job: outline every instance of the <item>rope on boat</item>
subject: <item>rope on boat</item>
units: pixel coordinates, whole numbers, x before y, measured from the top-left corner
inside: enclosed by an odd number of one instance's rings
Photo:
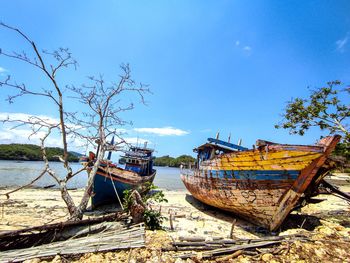
[[[121,201],[118,193],[115,187],[111,174],[109,168],[109,166],[107,166],[107,173],[108,173],[111,180],[111,184],[112,184],[114,190],[120,205],[121,205],[121,207],[124,211],[124,208]]]

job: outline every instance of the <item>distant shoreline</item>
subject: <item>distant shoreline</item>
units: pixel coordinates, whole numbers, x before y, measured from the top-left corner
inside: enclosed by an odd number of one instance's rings
[[[31,144],[0,144],[0,160],[23,161],[43,161],[43,155],[41,147],[37,145]],[[58,156],[64,156],[64,149],[57,147],[45,147],[46,156],[49,161],[54,161],[59,162]],[[78,162],[82,154],[72,151],[68,151],[68,162]]]
[[[0,159],[0,161],[11,161],[26,162],[35,162],[33,161],[38,162],[42,162],[45,160],[29,159]],[[55,162],[60,163],[60,161],[58,160],[49,160],[49,162]],[[77,163],[80,161],[78,160],[74,161],[69,161],[69,162],[73,163]]]

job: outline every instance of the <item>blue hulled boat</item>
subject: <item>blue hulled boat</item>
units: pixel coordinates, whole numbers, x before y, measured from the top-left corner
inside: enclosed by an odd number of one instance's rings
[[[145,147],[131,147],[128,151],[124,151],[124,156],[122,156],[125,160],[125,168],[121,168],[110,162],[103,162],[99,167],[94,179],[92,201],[92,208],[94,208],[101,205],[121,202],[123,198],[123,193],[125,190],[138,189],[141,193],[147,188],[143,187],[146,183],[152,183],[155,177],[156,171],[153,167],[153,155],[152,157],[153,150]]]

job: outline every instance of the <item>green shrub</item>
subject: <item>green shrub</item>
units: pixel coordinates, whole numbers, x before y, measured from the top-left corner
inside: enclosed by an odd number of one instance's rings
[[[141,192],[146,193],[142,197],[142,201],[146,208],[143,216],[146,227],[151,230],[161,229],[161,225],[165,217],[162,216],[160,211],[153,210],[151,206],[152,202],[160,203],[164,202],[168,202],[164,195],[163,191],[159,190],[158,187],[151,183],[146,183],[139,189],[135,189]],[[131,193],[133,192],[133,188],[132,190],[124,190],[123,195],[123,207],[125,212],[130,212],[130,210],[132,203]]]

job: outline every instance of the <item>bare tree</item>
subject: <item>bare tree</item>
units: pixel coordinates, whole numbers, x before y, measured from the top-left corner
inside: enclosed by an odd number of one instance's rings
[[[0,26],[18,34],[30,47],[33,52],[32,57],[25,53],[9,52],[0,49],[0,55],[28,64],[38,70],[51,84],[47,87],[39,91],[23,83],[19,84],[7,76],[4,80],[0,80],[0,87],[10,88],[16,91],[14,95],[9,95],[7,101],[12,104],[16,98],[28,95],[49,99],[57,109],[59,119],[58,123],[34,116],[30,117],[26,120],[6,119],[5,122],[17,123],[14,128],[24,125],[30,125],[32,129],[32,135],[44,130],[45,134],[41,139],[41,146],[43,158],[45,165],[40,175],[27,185],[6,193],[8,197],[12,193],[34,183],[46,174],[52,177],[59,185],[62,197],[67,206],[71,220],[78,220],[82,218],[92,192],[92,187],[95,175],[106,151],[110,150],[111,146],[107,141],[108,137],[115,135],[120,139],[117,145],[125,142],[116,127],[130,123],[120,119],[120,113],[134,108],[133,103],[123,106],[121,96],[126,92],[135,92],[144,104],[144,95],[149,92],[148,87],[142,84],[136,84],[131,78],[129,65],[121,65],[122,72],[119,77],[119,81],[106,84],[102,76],[89,78],[90,85],[84,85],[80,87],[61,85],[57,79],[57,73],[68,67],[76,68],[77,63],[67,48],[63,48],[50,52],[45,50],[39,51],[35,42],[20,30],[0,22]],[[68,137],[84,139],[90,146],[97,148],[96,159],[91,169],[88,169],[89,178],[82,198],[78,206],[71,197],[67,188],[67,182],[77,174],[87,169],[83,166],[78,172],[73,172],[68,159]],[[63,155],[59,157],[66,171],[64,178],[60,178],[50,166],[45,150],[45,142],[53,130],[58,130],[61,136]],[[80,102],[85,111],[73,112],[67,112],[64,104],[66,91],[73,98]]]

